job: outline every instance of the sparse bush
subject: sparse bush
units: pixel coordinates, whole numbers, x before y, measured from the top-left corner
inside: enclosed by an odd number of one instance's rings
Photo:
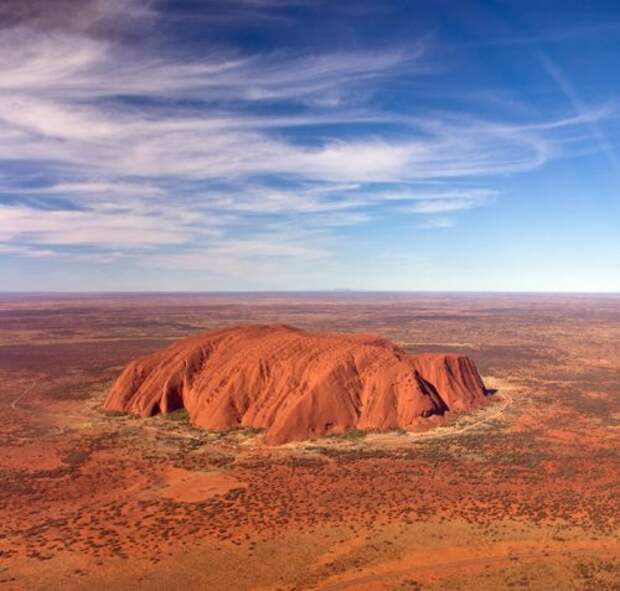
[[[112,410],[105,410],[107,411],[103,411],[103,412],[105,416],[113,418],[118,417],[126,417],[127,415],[128,414],[122,411]]]
[[[71,466],[77,466],[84,462],[89,457],[90,453],[86,450],[76,450],[68,453],[63,460],[64,463]]]
[[[363,430],[357,429],[352,429],[344,433],[335,435],[334,436],[341,439],[350,440],[357,440],[365,438],[367,434],[367,432]]]
[[[181,408],[174,411],[170,412],[165,415],[167,419],[175,421],[189,422],[190,419],[188,411],[184,408]]]

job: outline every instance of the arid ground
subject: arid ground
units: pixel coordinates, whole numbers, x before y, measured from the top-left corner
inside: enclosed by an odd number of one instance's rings
[[[620,296],[338,294],[1,296],[0,306],[0,588],[8,590],[150,590],[373,591],[538,589],[600,591],[620,589]],[[260,431],[209,432],[192,428],[183,412],[143,419],[101,411],[104,394],[127,361],[195,332],[243,323],[285,323],[305,329],[372,333],[389,338],[411,352],[450,351],[471,355],[494,394],[482,409],[446,418],[421,433],[358,433],[277,447],[264,446]]]

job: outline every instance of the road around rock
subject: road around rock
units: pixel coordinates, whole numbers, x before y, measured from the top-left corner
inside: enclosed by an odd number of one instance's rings
[[[25,396],[29,394],[37,385],[39,381],[35,381],[27,388],[16,398],[11,402],[10,406],[13,411],[23,411],[24,409],[18,408],[18,403],[25,398]]]
[[[410,433],[409,438],[415,440],[438,439],[444,437],[450,437],[461,434],[489,423],[494,420],[500,417],[513,402],[513,397],[505,392],[502,396],[502,402],[495,412],[476,421],[465,425],[461,427],[454,426],[438,427],[423,433]]]

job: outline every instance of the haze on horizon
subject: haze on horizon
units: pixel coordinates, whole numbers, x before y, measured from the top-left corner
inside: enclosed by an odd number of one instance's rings
[[[620,7],[614,2],[367,1],[337,3],[318,0],[1,0],[0,11],[0,291],[299,290],[319,289],[620,292],[620,200],[619,109]]]

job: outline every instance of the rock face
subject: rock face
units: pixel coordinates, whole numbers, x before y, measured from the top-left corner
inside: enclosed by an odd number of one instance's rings
[[[105,409],[150,416],[186,407],[193,425],[211,429],[222,429],[238,426],[266,429],[265,442],[275,444],[317,437],[330,433],[342,433],[352,429],[371,430],[410,429],[432,415],[440,415],[449,410],[467,410],[485,401],[486,390],[474,364],[468,357],[452,354],[432,354],[410,355],[385,340],[365,335],[310,333],[278,324],[274,326],[246,326],[206,333],[176,342],[165,349],[134,361],[127,366],[110,390],[104,405]]]

